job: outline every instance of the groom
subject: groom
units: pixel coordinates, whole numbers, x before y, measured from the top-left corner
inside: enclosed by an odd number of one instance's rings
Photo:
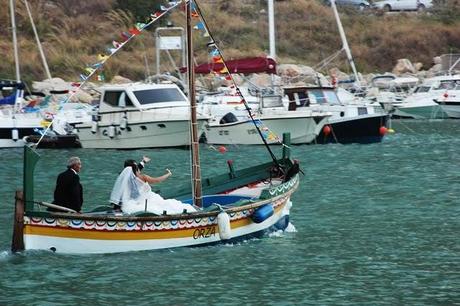
[[[67,163],[67,170],[59,174],[56,183],[56,187],[54,193],[54,204],[72,209],[80,213],[83,202],[83,189],[80,183],[79,173],[81,170],[82,165],[81,161],[79,157],[70,157]],[[52,211],[56,211],[56,210],[48,208],[48,210]]]

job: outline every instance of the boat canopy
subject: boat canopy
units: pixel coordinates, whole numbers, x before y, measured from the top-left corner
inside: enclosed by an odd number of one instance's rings
[[[226,61],[227,68],[230,73],[240,73],[244,74],[257,73],[261,73],[276,74],[276,61],[269,57],[253,57],[251,58],[247,58],[234,60],[230,60]],[[205,63],[199,65],[195,67],[195,73],[200,74],[207,74],[213,72],[220,73],[224,73],[224,63]],[[183,73],[187,71],[186,67],[179,70]]]

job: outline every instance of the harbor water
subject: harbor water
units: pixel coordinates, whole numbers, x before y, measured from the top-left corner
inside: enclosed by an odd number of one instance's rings
[[[274,233],[262,239],[248,240],[239,244],[103,255],[65,255],[44,251],[28,251],[17,255],[10,252],[14,206],[14,191],[22,186],[22,149],[1,149],[0,175],[0,305],[110,305],[335,305],[460,305],[460,120],[418,121],[392,121],[395,133],[387,135],[382,143],[363,145],[355,144],[301,145],[292,147],[292,157],[299,160],[304,173],[299,190],[292,196],[291,225],[286,232]],[[43,150],[35,173],[36,185],[35,196],[37,200],[51,201],[57,174],[64,170],[67,158],[76,155],[82,159],[81,181],[84,187],[84,208],[107,204],[112,185],[127,158],[139,159],[146,154],[152,159],[144,171],[158,177],[169,167],[174,176],[152,188],[161,191],[190,180],[189,153],[186,149],[119,150],[87,150],[83,149]],[[269,159],[267,152],[262,146],[227,146],[225,150],[202,144],[201,149],[203,177],[226,171],[226,160],[232,159],[236,169]],[[280,157],[280,146],[271,148]]]

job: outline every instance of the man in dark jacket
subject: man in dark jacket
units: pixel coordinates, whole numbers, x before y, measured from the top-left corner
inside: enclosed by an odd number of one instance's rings
[[[71,157],[68,161],[67,166],[67,170],[59,174],[57,179],[56,186],[54,193],[54,204],[72,209],[80,213],[83,202],[83,190],[78,173],[80,172],[82,164],[78,157]]]

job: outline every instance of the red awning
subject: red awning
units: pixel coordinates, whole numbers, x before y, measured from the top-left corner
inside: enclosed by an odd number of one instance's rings
[[[276,63],[274,59],[267,57],[254,57],[252,58],[247,58],[243,59],[233,60],[226,61],[227,66],[230,73],[240,73],[244,74],[255,73],[260,73],[262,72],[270,74],[276,74]],[[220,74],[224,67],[223,63],[205,63],[207,64],[202,64],[195,67],[195,73],[200,74],[207,74],[213,71]],[[185,72],[188,70],[185,68],[180,68],[181,72]]]

